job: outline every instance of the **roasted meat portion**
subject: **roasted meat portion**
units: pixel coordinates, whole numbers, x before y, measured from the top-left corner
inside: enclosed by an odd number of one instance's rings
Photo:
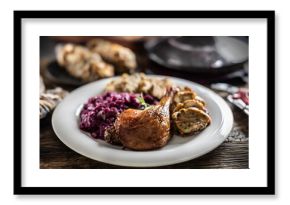
[[[117,132],[117,135],[122,145],[127,148],[135,150],[151,150],[163,147],[165,145],[166,145],[170,138],[170,112],[169,110],[171,101],[171,97],[166,96],[161,99],[160,104],[153,106],[149,107],[144,110],[129,109],[122,112],[117,119],[115,123],[115,127]]]

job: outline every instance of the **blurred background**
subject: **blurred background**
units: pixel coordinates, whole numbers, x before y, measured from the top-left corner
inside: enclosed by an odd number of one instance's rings
[[[208,86],[214,83],[221,82],[243,87],[247,86],[248,80],[248,36],[164,36],[160,37],[154,36],[106,36],[102,37],[86,36],[41,36],[40,41],[41,75],[48,86],[61,85],[70,90],[85,83],[68,74],[64,69],[60,69],[56,59],[56,45],[71,43],[79,45],[84,45],[92,39],[99,38],[104,39],[131,49],[135,55],[137,60],[137,69],[133,72],[143,72],[149,74],[155,74],[173,76],[182,78],[197,82]]]

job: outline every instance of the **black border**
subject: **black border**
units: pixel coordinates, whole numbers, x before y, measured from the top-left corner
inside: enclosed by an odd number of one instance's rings
[[[14,194],[20,195],[39,194],[53,194],[57,195],[68,194],[79,194],[86,195],[90,194],[101,195],[113,195],[135,194],[142,195],[146,194],[155,195],[187,195],[198,194],[202,195],[206,194],[221,195],[219,194],[239,195],[243,194],[254,195],[256,194],[263,195],[275,194],[275,11],[14,11]],[[267,156],[267,187],[23,187],[21,184],[21,119],[21,84],[21,34],[21,20],[28,18],[121,18],[234,18],[253,19],[257,18],[267,20],[267,80],[268,84],[267,89],[267,126],[268,124],[267,147],[268,151]]]

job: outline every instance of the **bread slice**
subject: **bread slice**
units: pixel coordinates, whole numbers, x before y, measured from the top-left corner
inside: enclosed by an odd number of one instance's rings
[[[178,103],[173,110],[173,113],[179,111],[180,109],[185,108],[195,107],[205,112],[206,112],[206,109],[204,105],[199,101],[195,99],[190,99],[192,100],[187,100],[182,103]]]
[[[187,100],[191,100],[195,99],[196,95],[196,93],[192,91],[179,91],[181,92],[177,92],[174,96],[173,100],[174,104],[182,103]]]
[[[211,120],[210,116],[208,114],[201,110],[195,107],[191,107],[189,108],[183,108],[176,112],[172,114],[172,118],[176,127],[180,134],[185,135],[193,134],[200,131],[204,129],[210,124]]]

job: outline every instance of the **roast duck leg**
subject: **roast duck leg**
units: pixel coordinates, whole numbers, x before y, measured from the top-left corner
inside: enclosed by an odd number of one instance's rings
[[[135,150],[151,150],[163,147],[169,140],[171,136],[170,129],[170,106],[172,98],[168,96],[164,96],[158,105],[148,107],[144,110],[128,109],[121,113],[118,117],[115,123],[116,132],[121,143],[124,147]]]

